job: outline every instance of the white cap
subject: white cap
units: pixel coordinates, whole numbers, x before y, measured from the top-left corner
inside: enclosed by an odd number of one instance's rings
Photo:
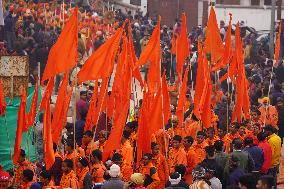
[[[120,167],[118,165],[114,164],[110,167],[109,174],[110,176],[114,178],[114,177],[118,177],[120,174]]]

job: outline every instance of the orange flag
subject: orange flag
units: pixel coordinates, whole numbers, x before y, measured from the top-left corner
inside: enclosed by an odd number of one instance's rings
[[[14,147],[13,163],[16,164],[17,164],[18,159],[20,154],[22,138],[23,128],[27,127],[26,126],[26,109],[27,97],[25,88],[23,87],[21,100],[20,105],[18,110],[17,127],[15,140]]]
[[[38,94],[38,82],[36,82],[36,86],[34,92],[31,105],[29,112],[26,116],[27,116],[26,119],[27,121],[26,126],[27,127],[23,128],[23,132],[26,132],[27,131],[29,127],[33,125],[36,117],[37,112],[37,108]]]
[[[279,62],[280,45],[281,37],[282,23],[282,21],[280,21],[278,32],[278,35],[275,46],[275,53],[274,57],[276,62],[275,63],[277,66]]]
[[[187,67],[185,72],[184,77],[180,91],[179,95],[178,104],[176,110],[176,115],[178,118],[179,122],[179,126],[181,126],[181,124],[183,121],[183,120],[185,109],[186,96],[188,80],[188,75],[189,67]]]
[[[188,57],[190,52],[189,41],[187,35],[186,17],[184,13],[183,12],[182,18],[182,22],[180,35],[177,38],[176,44],[177,42],[176,51],[176,69],[178,76],[178,81],[180,81],[182,76],[183,68],[184,65],[187,57]]]
[[[43,111],[42,110],[45,106],[45,104],[50,102],[50,97],[49,93],[51,93],[53,89],[54,83],[54,77],[53,77],[51,78],[50,78],[47,85],[43,96],[40,104],[39,112]]]
[[[195,89],[194,98],[194,107],[193,112],[197,118],[201,119],[200,107],[200,103],[203,91],[204,85],[205,87],[204,70],[204,64],[207,63],[203,60],[205,59],[202,46],[200,40],[198,42],[198,65],[197,72]]]
[[[51,126],[53,134],[53,141],[59,141],[59,138],[62,130],[65,126],[61,120],[61,116],[65,106],[65,102],[67,94],[67,90],[69,79],[69,75],[70,74],[66,73],[65,74],[59,89],[57,98],[53,114],[52,124]],[[69,104],[68,105],[69,107]]]
[[[55,156],[53,148],[52,132],[51,123],[51,117],[50,104],[49,102],[45,104],[44,111],[43,125],[44,137],[44,149],[45,159],[46,169],[49,170],[54,163],[55,161]]]
[[[162,90],[163,100],[163,104],[164,120],[164,125],[166,125],[166,124],[170,118],[171,117],[170,100],[169,96],[167,83],[165,73],[164,71],[162,78]]]
[[[84,129],[85,131],[89,130],[92,126],[94,122],[93,120],[93,116],[96,110],[97,105],[98,91],[98,84],[96,81],[95,85],[95,89],[94,87],[92,98],[91,98],[89,107],[88,112],[86,118],[85,126]]]
[[[211,108],[211,102],[212,86],[211,82],[210,73],[207,73],[208,75],[206,79],[207,79],[206,83],[207,83],[206,89],[204,90],[205,94],[203,96],[204,99],[201,99],[202,103],[203,102],[202,106],[201,115],[201,120],[205,129],[211,127],[211,117],[212,113]]]
[[[148,43],[145,47],[141,54],[139,59],[136,65],[136,67],[139,66],[146,64],[148,61],[152,62],[154,57],[155,60],[155,53],[157,53],[157,49],[160,48],[160,20],[159,18],[157,25],[154,30],[150,38]]]
[[[232,55],[232,48],[231,31],[232,26],[231,24],[232,18],[232,14],[230,14],[230,19],[228,28],[226,33],[225,46],[224,53],[222,61],[220,61],[220,63],[216,65],[212,68],[212,71],[216,71],[221,69],[224,66],[228,64],[230,59]]]
[[[223,56],[224,48],[221,37],[217,22],[216,17],[215,11],[213,7],[211,7],[210,12],[209,18],[207,23],[206,34],[206,38],[204,44],[204,52],[211,55],[211,61],[213,64],[213,65],[217,64],[217,62],[221,60],[222,56]]]
[[[135,77],[139,82],[141,87],[143,88],[144,82],[143,84],[143,79],[142,79],[140,71],[138,67],[135,68],[135,63],[136,65],[137,60],[134,47],[133,42],[131,26],[129,24],[128,31],[128,39],[129,37],[128,47],[130,59],[131,60],[130,64],[133,71],[132,70],[133,77]]]
[[[78,37],[78,10],[77,6],[74,10],[73,14],[67,22],[62,31],[57,41],[52,47],[50,51],[48,56],[48,60],[43,74],[42,81],[42,82],[50,78],[55,76],[55,75],[63,72],[67,72],[76,65],[77,61]]]
[[[124,29],[124,24],[123,26],[119,28],[116,32],[114,36],[113,36],[109,39],[92,54],[86,61],[82,68],[79,72],[78,75],[78,79],[79,83],[81,83],[88,80],[95,80],[109,77],[111,74],[113,70],[114,65],[114,61],[119,47],[121,39]]]
[[[4,94],[4,92],[2,80],[0,80],[0,116],[4,116],[5,114],[6,108],[6,104]]]

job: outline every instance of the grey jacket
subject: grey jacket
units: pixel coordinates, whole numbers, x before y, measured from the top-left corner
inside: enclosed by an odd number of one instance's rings
[[[105,182],[101,189],[123,189],[124,183],[123,181],[118,178],[111,178],[110,180]]]

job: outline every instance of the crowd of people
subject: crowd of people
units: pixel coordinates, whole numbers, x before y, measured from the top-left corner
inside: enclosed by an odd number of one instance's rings
[[[161,26],[162,70],[165,70],[168,85],[172,115],[164,130],[153,134],[151,141],[151,148],[152,152],[143,154],[142,159],[138,161],[137,156],[137,134],[139,113],[143,100],[139,101],[130,113],[122,135],[120,148],[114,151],[105,162],[102,156],[105,144],[111,131],[112,120],[107,117],[106,112],[100,112],[98,123],[95,130],[84,130],[87,114],[95,84],[85,82],[80,88],[79,93],[80,98],[76,103],[76,120],[75,131],[73,124],[68,122],[62,134],[62,139],[59,145],[54,144],[55,162],[50,170],[46,170],[44,162],[43,114],[39,114],[39,119],[34,128],[37,162],[30,162],[26,152],[22,149],[15,169],[7,172],[1,167],[0,172],[0,188],[20,188],[24,189],[55,188],[89,189],[93,188],[110,189],[210,189],[233,188],[248,189],[271,189],[284,184],[283,165],[281,154],[281,146],[284,135],[284,74],[283,59],[284,35],[282,29],[280,61],[277,67],[273,67],[273,57],[270,56],[268,43],[265,39],[261,41],[257,41],[257,33],[253,32],[248,35],[247,27],[241,27],[241,36],[244,42],[244,58],[247,77],[249,81],[249,94],[251,106],[250,119],[240,123],[230,122],[233,110],[232,83],[225,81],[220,84],[216,81],[226,73],[226,69],[222,69],[212,76],[214,83],[212,99],[213,118],[211,122],[213,126],[204,130],[200,125],[200,121],[193,112],[192,87],[195,83],[197,68],[197,39],[204,39],[206,27],[198,26],[192,29],[188,36],[191,46],[191,53],[184,68],[190,64],[191,70],[188,77],[187,108],[183,120],[179,120],[175,114],[179,93],[179,89],[176,83],[176,59],[172,42],[181,29],[181,21],[177,19],[173,27]],[[43,3],[17,0],[5,5],[4,16],[4,48],[1,48],[1,55],[29,55],[30,67],[30,82],[35,85],[37,73],[37,65],[40,61],[41,75],[44,70],[50,48],[56,41],[65,22],[71,14],[71,8],[75,6],[75,2],[57,2]],[[78,72],[87,57],[98,48],[113,34],[115,30],[126,18],[130,20],[136,57],[139,57],[144,48],[147,44],[157,22],[157,18],[151,18],[138,12],[133,16],[130,11],[126,14],[119,10],[110,11],[112,25],[103,17],[101,12],[94,7],[84,3],[79,5],[80,9],[79,19],[78,64],[73,72]],[[225,42],[227,26],[221,21],[220,26],[220,34]],[[149,65],[145,65],[140,71],[147,77]],[[56,93],[60,82],[60,77],[58,77]],[[231,40],[234,44],[234,30]]]

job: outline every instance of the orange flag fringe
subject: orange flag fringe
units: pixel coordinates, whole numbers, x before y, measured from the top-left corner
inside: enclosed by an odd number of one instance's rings
[[[15,141],[14,146],[13,163],[16,164],[17,164],[18,159],[20,154],[22,138],[23,129],[26,127],[26,109],[27,97],[25,88],[23,87],[21,100],[20,105],[18,111],[17,125]]]
[[[5,114],[6,108],[6,104],[4,94],[4,92],[2,80],[0,80],[0,116],[4,116]]]
[[[81,83],[88,80],[95,80],[109,77],[111,74],[113,70],[114,65],[114,61],[119,47],[121,38],[124,30],[124,24],[123,26],[119,28],[116,32],[114,36],[109,39],[92,54],[86,61],[82,68],[79,72],[78,75],[78,79],[79,83]]]
[[[76,65],[77,60],[78,34],[78,9],[77,6],[74,10],[73,14],[67,22],[62,31],[57,41],[52,47],[50,51],[48,56],[48,60],[43,74],[42,81],[42,82],[50,78],[55,76],[57,74],[68,71]]]
[[[23,130],[23,132],[26,132],[29,128],[31,126],[34,124],[37,112],[37,108],[38,94],[38,82],[36,82],[36,86],[34,92],[31,105],[29,112],[26,116],[27,116],[26,119],[27,121],[26,126]]]
[[[282,22],[281,20],[279,26],[278,31],[278,35],[275,46],[275,54],[274,56],[275,60],[275,64],[278,65],[279,61],[280,46],[282,27]]]
[[[180,81],[182,76],[183,68],[184,65],[187,57],[188,57],[190,52],[189,41],[187,36],[187,32],[186,17],[184,13],[183,12],[182,18],[182,22],[180,35],[177,38],[176,44],[177,42],[176,50],[176,69],[178,76],[178,81]]]
[[[213,65],[217,64],[218,61],[220,61],[223,55],[224,49],[217,22],[216,17],[215,11],[213,7],[211,7],[210,12],[209,18],[207,23],[206,34],[206,38],[204,44],[204,52],[207,54],[205,55],[210,54],[211,56],[211,63],[213,63]]]

